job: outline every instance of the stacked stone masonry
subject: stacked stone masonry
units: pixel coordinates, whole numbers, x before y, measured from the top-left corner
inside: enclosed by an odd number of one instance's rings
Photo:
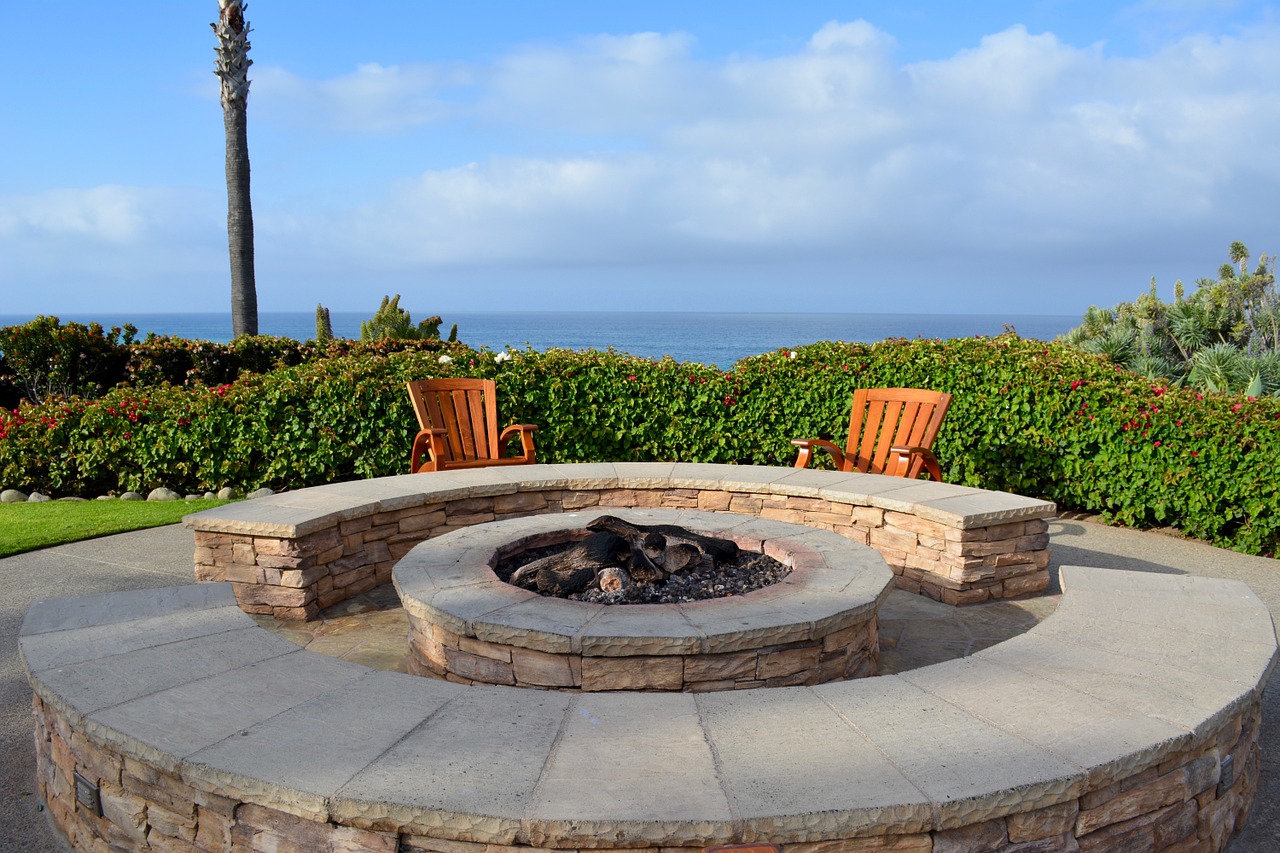
[[[765,646],[745,651],[710,654],[611,657],[585,656],[579,653],[548,653],[502,643],[477,641],[411,615],[409,673],[441,678],[465,684],[498,684],[537,689],[600,691],[625,690],[673,691],[713,691],[803,685],[876,675],[879,656],[875,614],[860,622],[814,641]]]
[[[681,508],[741,514],[830,530],[880,551],[895,575],[897,587],[951,604],[964,605],[1037,594],[1049,587],[1047,519],[1055,514],[1052,503],[946,484],[835,472],[676,463],[528,466],[406,476],[312,488],[212,510],[188,517],[196,536],[195,575],[198,581],[231,581],[241,606],[248,612],[295,620],[314,619],[321,610],[388,581],[395,563],[420,541],[475,524],[539,514],[568,512],[594,507]],[[278,511],[282,523],[256,522],[265,507]]]
[[[178,853],[236,853],[267,850],[282,853],[494,853],[494,843],[442,835],[421,835],[383,827],[377,820],[364,827],[333,822],[325,813],[299,814],[264,806],[183,779],[183,775],[122,754],[74,729],[66,718],[35,698],[38,786],[52,818],[76,851],[174,851]],[[1256,789],[1259,761],[1257,741],[1260,702],[1230,719],[1196,750],[1177,754],[1138,774],[1053,805],[952,828],[910,832],[888,831],[854,837],[782,843],[783,853],[823,853],[977,851],[1008,853],[1071,851],[1090,853],[1136,850],[1187,853],[1222,850],[1245,818]],[[606,853],[700,853],[702,846],[544,847],[515,841],[504,848],[575,852],[584,849]],[[100,812],[79,804],[75,798],[76,775],[97,785]],[[1227,787],[1220,787],[1219,768],[1228,755],[1237,771]]]
[[[444,534],[415,546],[398,564],[392,577],[409,619],[410,672],[470,684],[479,683],[562,690],[716,691],[815,684],[875,675],[879,656],[876,608],[890,590],[894,577],[877,551],[831,532],[747,516],[656,508],[639,510],[628,507],[584,510],[494,522]],[[610,605],[549,599],[500,581],[492,569],[511,554],[584,536],[588,523],[601,514],[616,515],[638,525],[670,525],[733,541],[743,550],[766,554],[792,570],[782,581],[745,595],[676,604]]]
[[[302,650],[258,627],[236,607],[228,585],[213,584],[35,602],[19,637],[33,689],[38,786],[51,818],[78,851],[300,851],[475,853],[517,849],[691,852],[712,844],[771,841],[788,853],[851,851],[1222,851],[1247,815],[1257,784],[1261,697],[1276,657],[1276,636],[1266,606],[1238,581],[1063,567],[1063,600],[1055,613],[1025,634],[967,657],[896,675],[818,685],[710,693],[569,693],[474,686],[376,671]]]

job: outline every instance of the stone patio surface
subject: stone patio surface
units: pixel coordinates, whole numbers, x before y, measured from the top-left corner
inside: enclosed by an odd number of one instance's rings
[[[247,762],[240,770],[269,762],[280,784],[332,791],[337,778],[313,777],[316,768],[307,768],[305,785],[285,757],[264,755],[225,737],[255,721],[206,719],[187,720],[205,697],[245,684],[243,678],[228,679],[225,674],[261,654],[254,670],[275,679],[285,678],[286,693],[316,689],[316,698],[287,709],[264,707],[261,724],[252,728],[265,739],[275,725],[296,732],[299,727],[290,715],[317,713],[359,720],[359,696],[376,683],[380,694],[388,697],[387,721],[396,728],[424,718],[432,709],[394,698],[401,692],[420,703],[418,680],[387,673],[370,672],[354,662],[308,656],[289,643],[274,645],[271,636],[258,633],[247,643],[235,643],[237,658],[211,663],[207,654],[188,657],[181,641],[170,652],[193,666],[208,667],[184,677],[184,683],[165,686],[165,675],[149,671],[145,649],[165,641],[166,632],[206,634],[205,648],[213,635],[258,630],[231,625],[244,616],[230,607],[206,607],[211,601],[201,600],[179,616],[152,621],[151,633],[113,630],[109,621],[122,615],[146,616],[144,612],[95,615],[95,628],[61,647],[52,638],[69,623],[30,623],[48,640],[30,651],[36,660],[61,661],[65,688],[88,698],[111,693],[111,677],[83,661],[114,652],[136,662],[128,665],[160,692],[124,702],[110,710],[112,727],[154,720],[166,712],[182,717],[173,724],[190,728],[171,742],[169,728],[151,735],[188,752],[206,750],[211,770],[232,760]],[[0,695],[3,699],[3,776],[0,780],[0,851],[62,850],[59,840],[47,829],[35,802],[29,694],[16,647],[17,626],[31,600],[65,595],[186,583],[190,577],[191,534],[179,528],[168,528],[70,545],[0,561]],[[969,609],[980,616],[955,619],[951,607],[893,596],[887,601],[882,631],[888,637],[897,623],[897,649],[885,648],[886,668],[901,673],[897,679],[878,679],[882,690],[903,692],[919,700],[923,689],[947,699],[947,708],[934,708],[933,726],[975,725],[969,713],[948,720],[947,709],[989,703],[983,714],[1001,712],[988,693],[967,694],[993,667],[1017,669],[1033,644],[1053,639],[1052,618],[1029,636],[984,652],[962,665],[963,678],[938,676],[943,668],[913,669],[910,657],[892,662],[892,652],[910,652],[912,630],[928,619],[948,628],[947,639],[935,641],[925,658],[980,648],[997,641],[1010,622],[1024,622],[1042,614],[1021,615],[1025,603],[1017,602]],[[1124,612],[1125,620],[1141,626],[1141,634],[1120,645],[1116,636],[1097,635],[1097,653],[1053,658],[1054,645],[1034,652],[1077,678],[1086,665],[1097,689],[1124,696],[1134,671],[1130,657],[1114,655],[1115,650],[1140,646],[1148,651],[1142,668],[1166,674],[1161,683],[1177,700],[1177,708],[1193,715],[1176,719],[1132,718],[1132,737],[1155,744],[1173,727],[1193,721],[1195,708],[1211,706],[1230,690],[1232,666],[1248,666],[1266,649],[1251,647],[1249,638],[1229,634],[1240,625],[1216,619],[1210,604],[1203,627],[1227,633],[1231,651],[1210,649],[1173,661],[1161,660],[1160,625],[1141,625],[1141,613]],[[1280,603],[1280,564],[1153,534],[1116,530],[1083,521],[1057,521],[1051,526],[1055,562],[1164,573],[1229,577],[1247,581],[1274,613]],[[571,700],[583,731],[573,737],[574,749],[547,765],[534,797],[522,805],[534,808],[551,832],[566,803],[580,797],[607,800],[606,781],[588,772],[604,742],[589,735],[597,724],[603,731],[643,708],[632,707],[654,697],[636,695],[577,697],[547,694],[522,725],[530,750],[538,750],[550,720],[562,720]],[[1013,784],[1040,785],[1059,768],[1044,753],[1073,756],[1072,765],[1099,751],[1092,731],[1071,735],[1069,698],[1050,691],[1023,699],[1042,714],[1060,714],[1062,739],[1050,749],[1027,753],[1000,736],[990,779],[969,776],[962,782],[975,791]],[[813,746],[788,738],[780,720],[778,731],[768,733],[776,745],[778,769],[770,775],[773,791],[744,784],[735,794],[743,818],[762,808],[785,808],[784,790],[818,803],[825,794],[814,782],[833,767],[832,754],[843,763],[876,759],[858,755],[856,744],[838,744],[816,755]],[[1274,752],[1280,745],[1275,686],[1265,695],[1262,776],[1253,818],[1232,849],[1236,851],[1280,849],[1280,781]],[[674,734],[697,721],[717,741],[727,762],[768,760],[749,750],[747,739],[737,746],[733,715],[750,710],[714,696],[686,696],[691,712],[671,719]],[[353,810],[367,808],[371,794],[397,787],[396,766],[415,763],[415,751],[430,747],[411,738],[398,745],[376,771],[371,766],[343,789],[340,801]],[[423,788],[449,791],[450,775],[486,763],[481,735],[450,715],[440,720],[442,740],[466,738],[458,744],[459,763],[437,763],[438,784]],[[840,710],[840,702],[867,701],[866,694],[823,694],[841,685],[782,691],[792,722]],[[349,762],[380,751],[387,736],[381,726],[354,723],[340,748],[327,738],[314,744]],[[911,755],[898,755],[906,771],[913,761],[925,762],[909,772],[920,791],[932,797],[944,791],[960,793],[938,764],[920,753],[917,735]],[[671,792],[670,814],[716,819],[716,802],[696,786]],[[1117,607],[1124,590],[1107,590],[1105,571],[1100,574],[1104,586],[1092,592],[1075,587],[1071,596],[1095,597],[1086,604],[1095,612]],[[647,737],[624,757],[642,767],[655,767],[669,759]],[[513,773],[512,778],[494,780],[493,814],[513,811],[500,791],[526,787],[529,780]],[[910,804],[890,785],[890,790],[850,792],[843,802],[856,795],[865,808],[882,796],[886,806]],[[886,718],[881,729],[867,716],[870,735],[887,754],[894,754],[895,721]],[[370,624],[396,619],[394,611],[371,610],[346,617]],[[315,627],[310,643],[357,634],[337,627],[325,632],[326,622]],[[973,732],[975,748],[991,759],[991,733]],[[1044,727],[1043,719],[1022,733],[1031,743]],[[340,656],[352,658],[358,645],[371,650],[373,642],[354,644]],[[604,817],[621,822],[633,817],[621,812]],[[587,779],[571,784],[569,777],[586,772]],[[265,666],[273,661],[288,661],[288,667]],[[303,664],[295,682],[285,674],[297,670]],[[453,685],[438,685],[444,698]],[[690,775],[701,775],[695,762]],[[1161,698],[1158,707],[1173,707]],[[1218,691],[1206,698],[1203,690]]]

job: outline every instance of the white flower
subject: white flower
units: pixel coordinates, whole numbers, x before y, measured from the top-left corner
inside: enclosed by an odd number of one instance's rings
[[[511,359],[509,352],[503,351],[494,355],[494,359],[495,363],[501,363],[507,361]]]
[[[447,364],[451,362],[452,358],[447,355],[441,355],[438,359],[438,363],[443,364]]]
[[[795,359],[797,356],[797,352],[795,351],[790,351],[789,354],[789,359]]]

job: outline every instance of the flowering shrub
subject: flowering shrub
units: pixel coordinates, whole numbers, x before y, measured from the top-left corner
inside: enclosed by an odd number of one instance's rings
[[[436,376],[494,377],[499,387],[500,424],[535,423],[540,462],[673,460],[788,465],[795,459],[793,436],[844,440],[852,392],[856,387],[909,386],[949,391],[956,396],[935,446],[948,482],[1041,497],[1133,526],[1172,525],[1193,536],[1253,553],[1274,553],[1280,543],[1280,497],[1271,480],[1280,463],[1280,402],[1165,387],[1066,346],[1007,336],[954,340],[891,340],[872,345],[821,343],[744,359],[727,372],[697,364],[639,359],[610,351],[481,353],[458,343],[438,342],[435,348],[333,356],[205,387],[117,388],[98,400],[53,401],[0,412],[0,486],[85,495],[163,485],[190,493],[223,486],[288,488],[405,472],[416,424],[403,382]]]

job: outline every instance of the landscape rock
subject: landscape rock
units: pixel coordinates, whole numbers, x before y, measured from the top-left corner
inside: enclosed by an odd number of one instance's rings
[[[57,501],[68,502],[84,502],[88,499],[76,496],[68,496],[66,497],[58,498]]]
[[[264,487],[257,489],[247,495],[248,500],[261,497],[269,496],[274,494],[273,490],[267,487]]]
[[[235,499],[236,495],[235,489],[228,487],[224,487],[217,492],[216,497],[223,500],[230,500]]]
[[[184,496],[186,501],[195,501],[201,499],[201,494],[188,494]]]
[[[147,501],[171,501],[180,500],[181,496],[174,491],[165,487],[159,487],[152,490],[147,497]]]
[[[207,491],[203,493],[202,497],[207,500],[218,499],[218,494],[211,491]]]
[[[120,496],[120,500],[139,501],[144,499],[140,493],[132,491],[127,491]]]
[[[50,496],[37,492],[32,492],[27,499],[28,502],[47,502],[52,500]]]
[[[96,498],[96,500],[101,501],[105,501],[116,500],[116,497],[113,495],[101,495]]]
[[[6,489],[0,492],[0,503],[10,503],[27,502],[28,496],[24,493],[15,489]]]

